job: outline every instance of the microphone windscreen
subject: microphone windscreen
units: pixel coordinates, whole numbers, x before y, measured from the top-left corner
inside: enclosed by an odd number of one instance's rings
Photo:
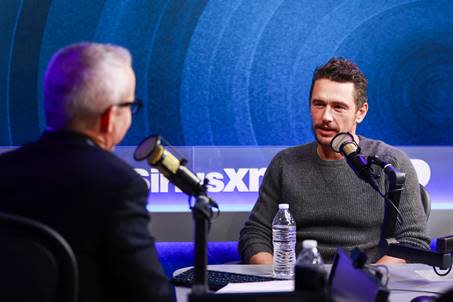
[[[163,147],[159,145],[160,146],[156,146],[152,152],[148,157],[148,162],[150,165],[154,165],[159,161],[160,161],[164,153],[164,149]]]
[[[357,151],[358,148],[355,142],[347,142],[343,143],[342,147],[340,147],[345,155],[348,155],[353,153]]]
[[[161,165],[165,167],[167,169],[173,174],[176,174],[180,165],[180,161],[171,153],[165,150],[163,153]]]
[[[330,144],[332,149],[336,152],[340,153],[341,151],[342,146],[347,143],[354,142],[354,138],[350,133],[346,132],[341,132],[337,134],[336,134],[333,139],[332,139]]]

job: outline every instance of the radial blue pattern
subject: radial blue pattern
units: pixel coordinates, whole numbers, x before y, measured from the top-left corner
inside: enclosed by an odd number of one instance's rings
[[[10,83],[11,65],[14,46],[15,34],[17,30],[17,26],[20,18],[23,6],[23,1],[17,1],[13,2],[11,1],[4,4],[4,12],[0,20],[0,28],[4,29],[4,33],[2,35],[4,43],[0,43],[0,100],[2,100],[0,103],[0,144],[6,145],[11,144],[12,138],[10,124],[11,126],[9,111],[10,113]]]
[[[198,0],[190,1],[168,0],[145,1],[87,0],[72,2],[62,0],[28,1],[12,0],[3,4],[0,13],[0,32],[5,41],[0,48],[0,145],[16,145],[33,139],[46,127],[42,106],[42,76],[50,56],[60,47],[83,40],[117,43],[130,49],[134,59],[134,66],[137,76],[137,96],[145,100],[145,109],[134,118],[133,127],[122,144],[133,145],[150,133],[160,133],[175,145],[292,145],[306,142],[312,139],[308,102],[308,95],[313,69],[334,55],[350,58],[360,65],[369,79],[370,112],[358,131],[367,136],[382,139],[395,145],[448,145],[453,143],[453,96],[453,3],[449,1],[417,1],[411,0],[389,1],[306,1],[286,0],[248,1],[244,0],[216,1]]]

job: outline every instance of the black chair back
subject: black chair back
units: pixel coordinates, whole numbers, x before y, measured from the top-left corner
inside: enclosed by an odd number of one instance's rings
[[[78,290],[78,273],[76,259],[68,243],[55,231],[39,222],[12,214],[0,213],[0,301],[51,302],[76,302]]]
[[[420,191],[422,203],[426,215],[427,221],[429,217],[431,210],[431,200],[429,195],[427,191],[423,185],[421,183],[420,186]]]

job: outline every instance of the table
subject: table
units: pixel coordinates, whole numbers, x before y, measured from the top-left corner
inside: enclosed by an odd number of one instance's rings
[[[390,301],[397,302],[407,302],[416,297],[422,295],[433,295],[429,293],[417,292],[415,291],[444,292],[448,289],[453,287],[453,272],[444,277],[440,277],[435,274],[431,266],[420,264],[395,264],[393,265],[386,265],[390,272],[389,277],[388,289],[390,290]],[[263,276],[272,276],[272,265],[254,265],[232,264],[224,264],[222,265],[209,265],[208,269],[213,270],[237,273],[242,273]],[[190,288],[176,287],[177,302],[186,302],[188,293],[190,292]],[[175,271],[174,275],[178,274],[191,267],[187,267]]]

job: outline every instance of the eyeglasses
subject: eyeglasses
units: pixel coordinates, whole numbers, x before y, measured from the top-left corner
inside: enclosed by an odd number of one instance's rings
[[[132,101],[119,103],[114,106],[123,107],[130,107],[132,115],[138,113],[143,106],[143,104],[144,104],[142,100],[136,98]]]

